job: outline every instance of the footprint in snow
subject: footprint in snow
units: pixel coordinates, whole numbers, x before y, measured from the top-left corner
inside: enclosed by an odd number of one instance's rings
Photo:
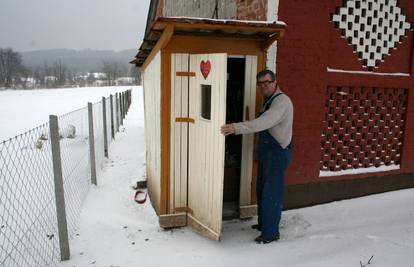
[[[291,214],[293,215],[288,215],[284,217],[282,217],[282,219],[280,223],[280,227],[282,236],[282,239],[287,239],[285,240],[293,239],[305,236],[307,232],[307,230],[311,225],[311,223],[309,222],[299,214]]]

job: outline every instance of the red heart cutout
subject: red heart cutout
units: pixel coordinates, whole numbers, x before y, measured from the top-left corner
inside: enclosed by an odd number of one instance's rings
[[[200,69],[202,74],[205,80],[207,78],[210,72],[211,68],[211,63],[208,59],[207,61],[202,60],[200,65]]]

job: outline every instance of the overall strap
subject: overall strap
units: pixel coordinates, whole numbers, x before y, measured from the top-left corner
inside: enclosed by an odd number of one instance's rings
[[[283,94],[282,91],[281,93],[275,94],[269,99],[264,103],[262,110],[260,113],[260,115],[261,115],[269,109],[274,99],[275,99],[279,96]]]

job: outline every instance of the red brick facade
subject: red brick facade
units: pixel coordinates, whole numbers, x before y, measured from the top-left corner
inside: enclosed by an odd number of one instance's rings
[[[294,157],[287,178],[287,184],[297,184],[333,180],[352,179],[373,176],[379,176],[392,173],[414,173],[414,109],[413,32],[408,29],[406,37],[402,37],[393,50],[374,68],[368,68],[355,52],[355,46],[350,45],[350,39],[344,38],[343,31],[336,26],[331,17],[348,1],[337,0],[331,1],[281,0],[279,6],[279,19],[287,23],[288,28],[284,37],[278,44],[277,59],[278,80],[281,86],[291,97],[295,106],[294,139]],[[320,169],[327,168],[333,170],[346,169],[347,165],[364,167],[377,166],[383,161],[385,165],[389,164],[393,156],[396,164],[401,164],[401,169],[387,172],[352,175],[336,177],[319,177]],[[410,23],[414,23],[414,3],[409,0],[399,0],[398,4]],[[337,133],[329,132],[331,141],[323,133],[329,123],[337,123]],[[346,138],[347,145],[338,145],[338,140]],[[339,150],[339,154],[325,153],[324,149],[331,151]],[[342,70],[353,71],[363,71],[360,73],[343,73]],[[380,75],[368,74],[369,69],[376,73],[388,73]],[[347,110],[349,101],[356,110]],[[344,157],[350,153],[350,147],[353,154],[348,158]],[[356,91],[360,99],[354,101]],[[351,122],[359,125],[346,127]],[[396,125],[400,127],[401,132],[394,129]],[[370,119],[377,121],[376,127]],[[366,139],[359,142],[362,138],[363,133]],[[315,17],[315,9],[319,13]],[[370,106],[378,110],[370,110]],[[360,134],[355,128],[360,128]],[[360,33],[355,32],[355,37]],[[325,160],[329,163],[324,165]],[[349,119],[344,118],[349,115]]]
[[[277,71],[278,81],[283,90],[292,98],[295,108],[293,160],[287,175],[287,185],[295,185],[373,177],[379,177],[390,174],[414,174],[414,34],[412,30],[414,21],[414,4],[412,0],[387,1],[379,6],[378,1],[365,1],[323,0],[319,1],[297,0],[279,0],[278,19],[287,23],[287,31],[277,46]],[[237,0],[237,20],[266,20],[267,8],[267,0]],[[400,165],[400,170],[349,175],[320,177],[320,171],[335,171],[393,165]],[[368,192],[381,192],[382,188],[374,190],[368,189],[355,195],[362,195]],[[400,32],[404,34],[398,38],[394,45],[393,36]],[[163,0],[160,0],[160,5],[158,14],[162,14]],[[377,30],[382,24],[387,24],[387,29]],[[374,26],[374,30],[366,31],[366,26]],[[386,19],[392,18],[394,25]],[[337,192],[344,190],[338,186]],[[309,191],[306,187],[302,195]],[[317,197],[309,195],[309,199]],[[344,16],[345,10],[349,16]],[[302,203],[312,203],[308,200]],[[360,5],[366,5],[363,9]]]
[[[262,0],[237,0],[237,19],[242,20],[266,20],[266,2],[268,1]]]

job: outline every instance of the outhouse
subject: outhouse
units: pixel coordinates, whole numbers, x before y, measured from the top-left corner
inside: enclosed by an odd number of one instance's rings
[[[148,192],[153,206],[158,214],[160,226],[164,228],[178,227],[188,225],[201,234],[215,240],[220,239],[223,218],[248,218],[256,215],[255,182],[255,175],[257,168],[254,155],[254,135],[235,136],[225,137],[220,134],[220,126],[228,122],[236,122],[252,119],[258,114],[262,101],[262,97],[256,85],[256,73],[265,68],[266,52],[268,47],[283,35],[286,25],[281,22],[249,21],[188,18],[182,17],[159,17],[152,24],[133,63],[142,69],[144,90]]]

